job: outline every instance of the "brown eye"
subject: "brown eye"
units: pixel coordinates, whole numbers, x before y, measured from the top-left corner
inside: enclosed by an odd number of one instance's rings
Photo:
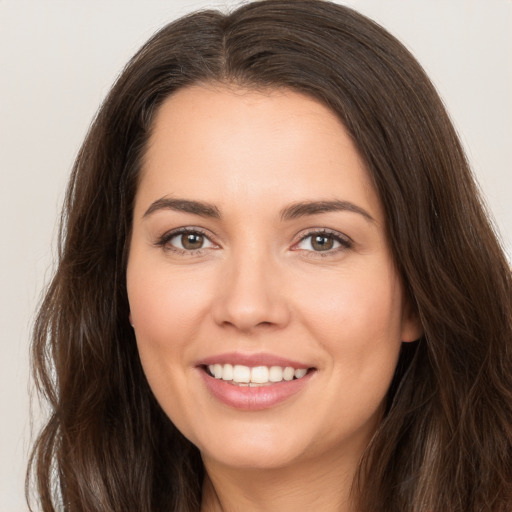
[[[322,252],[330,252],[335,253],[339,249],[347,249],[351,248],[351,241],[341,234],[331,233],[330,232],[318,231],[303,237],[296,246],[298,249],[317,253]]]
[[[187,233],[181,235],[181,244],[184,249],[189,250],[194,250],[202,248],[204,241],[204,235],[197,233]]]
[[[322,235],[313,235],[311,238],[311,244],[312,248],[316,251],[324,251],[332,249],[334,246],[334,240],[332,236]]]
[[[186,230],[187,231],[176,232],[169,236],[163,237],[159,245],[165,246],[170,249],[177,249],[183,251],[194,251],[214,247],[214,245],[207,236],[198,231]]]

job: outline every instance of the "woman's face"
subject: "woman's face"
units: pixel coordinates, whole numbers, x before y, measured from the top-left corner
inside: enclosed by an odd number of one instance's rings
[[[401,344],[419,336],[417,320],[410,314],[388,245],[382,209],[364,165],[344,127],[330,110],[309,97],[287,90],[260,92],[237,89],[193,86],[169,96],[158,112],[145,158],[135,205],[127,277],[131,315],[143,368],[157,400],[178,429],[201,450],[207,468],[216,464],[241,468],[270,468],[317,461],[326,465],[342,457],[359,457],[381,417],[383,401],[394,372]]]

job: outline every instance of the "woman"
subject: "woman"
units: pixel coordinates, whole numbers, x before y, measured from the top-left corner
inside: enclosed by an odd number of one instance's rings
[[[432,85],[412,56],[382,28],[351,10],[324,1],[269,1],[251,3],[226,16],[213,11],[193,14],[163,28],[132,59],[106,99],[77,158],[66,201],[58,270],[40,310],[34,337],[34,365],[39,382],[54,410],[35,447],[32,460],[43,510],[94,511],[226,510],[503,511],[511,508],[512,377],[509,344],[512,339],[511,274],[485,214],[457,136]]]

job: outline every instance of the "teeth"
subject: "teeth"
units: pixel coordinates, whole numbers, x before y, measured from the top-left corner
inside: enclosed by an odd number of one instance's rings
[[[299,379],[305,376],[307,372],[307,368],[298,368],[274,366],[269,367],[265,366],[250,367],[242,365],[220,364],[208,365],[209,373],[216,378],[242,385],[253,387],[259,385],[273,383],[277,383],[283,381],[290,381],[294,379]]]
[[[283,379],[286,381],[290,381],[293,379],[294,375],[294,368],[290,367],[285,367],[285,368],[283,371]]]
[[[233,381],[239,383],[247,383],[251,382],[251,370],[249,367],[240,365],[235,365],[233,368]]]
[[[283,379],[283,370],[281,367],[277,366],[271,366],[269,370],[269,381],[272,382],[281,382]]]
[[[251,375],[250,382],[253,383],[267,383],[269,380],[269,369],[265,366],[261,366],[257,367],[253,367],[251,370]]]
[[[222,365],[218,364],[215,364],[213,367],[213,374],[215,378],[219,379],[222,377],[223,373],[223,369]]]
[[[230,364],[226,364],[222,366],[221,367],[222,371],[221,375],[223,380],[227,380],[228,381],[233,380],[233,376],[234,372],[233,366]]]
[[[294,373],[295,378],[299,379],[305,376],[307,372],[307,369],[296,369]]]

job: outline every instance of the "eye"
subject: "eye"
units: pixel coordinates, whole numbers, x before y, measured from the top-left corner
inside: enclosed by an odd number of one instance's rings
[[[164,234],[158,242],[158,244],[172,250],[180,252],[193,252],[208,248],[216,247],[214,243],[203,233],[195,229],[183,229]]]
[[[295,247],[300,250],[303,250],[317,252],[335,252],[339,249],[347,249],[351,247],[351,242],[340,234],[323,231],[319,231],[317,232],[309,233],[301,239]]]
[[[209,241],[204,235],[200,233],[188,232],[189,233],[184,233],[173,236],[169,241],[170,244],[180,249],[190,250],[194,250],[201,249],[209,245],[207,244],[213,245]]]

